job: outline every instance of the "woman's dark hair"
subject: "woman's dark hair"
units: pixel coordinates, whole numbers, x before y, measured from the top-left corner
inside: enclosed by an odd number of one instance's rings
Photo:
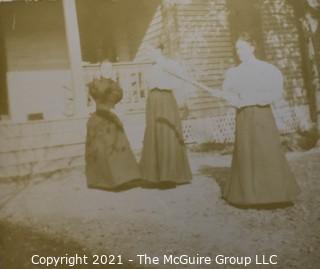
[[[246,42],[250,44],[255,47],[256,47],[257,43],[256,41],[250,33],[246,32],[243,32],[239,34],[236,40],[239,41],[237,40],[241,40]]]
[[[123,92],[121,88],[118,83],[110,79],[105,78],[101,78],[99,79],[95,79],[91,82],[87,84],[89,88],[89,93],[96,102],[104,103],[110,100],[110,96],[112,95],[113,102],[117,103],[121,100],[123,96]]]
[[[162,50],[163,52],[165,47],[163,43],[158,43],[160,44],[157,44],[156,48],[161,50],[161,52]]]

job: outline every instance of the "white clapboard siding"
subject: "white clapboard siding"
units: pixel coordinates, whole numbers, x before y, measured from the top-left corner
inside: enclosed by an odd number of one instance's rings
[[[51,172],[60,169],[64,169],[73,167],[77,165],[83,165],[84,146],[86,131],[85,126],[86,122],[86,118],[71,118],[62,120],[48,121],[42,121],[22,123],[8,123],[0,125],[0,178],[19,176],[31,176],[38,173]]]

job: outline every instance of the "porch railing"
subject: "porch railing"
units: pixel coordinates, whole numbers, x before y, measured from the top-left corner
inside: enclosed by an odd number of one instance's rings
[[[143,111],[145,106],[145,101],[147,94],[148,89],[145,84],[144,74],[147,69],[151,66],[152,62],[142,62],[138,63],[130,62],[122,62],[120,63],[113,63],[113,69],[115,73],[115,77],[123,89],[124,95],[123,100],[117,105],[118,109],[123,109],[127,111]],[[88,82],[92,80],[99,72],[99,65],[95,64],[95,65],[83,65],[84,71],[85,81]]]

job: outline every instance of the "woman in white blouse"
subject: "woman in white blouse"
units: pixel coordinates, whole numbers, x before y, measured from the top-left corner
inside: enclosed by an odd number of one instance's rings
[[[290,169],[281,146],[279,134],[271,108],[271,103],[281,98],[283,89],[283,78],[279,69],[273,65],[256,58],[254,54],[254,43],[248,34],[244,34],[236,41],[236,50],[241,62],[238,66],[230,69],[226,72],[225,79],[223,86],[224,91],[228,94],[226,98],[231,104],[237,108],[236,119],[236,123],[235,146],[233,156],[231,178],[225,184],[223,190],[223,197],[231,204],[247,206],[280,203],[292,202],[299,192],[299,188]]]
[[[179,103],[183,103],[186,90],[191,86],[181,89],[183,84],[182,80],[177,78],[186,77],[181,66],[175,61],[163,56],[160,47],[159,49],[149,48],[148,51],[149,56],[154,62],[153,66],[149,69],[146,75],[146,82],[150,90],[148,94],[146,108],[146,127],[144,137],[142,154],[140,162],[140,166],[143,178],[150,182],[157,183],[170,182],[176,184],[188,183],[192,179],[192,175],[184,142],[181,120],[180,118],[177,99]]]

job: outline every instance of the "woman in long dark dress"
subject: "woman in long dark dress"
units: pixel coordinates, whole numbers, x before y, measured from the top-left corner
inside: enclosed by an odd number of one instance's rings
[[[241,64],[234,68],[229,69],[226,74],[223,87],[230,95],[228,101],[237,108],[236,117],[235,147],[234,149],[232,162],[231,177],[225,184],[223,191],[223,196],[230,204],[245,206],[293,202],[299,192],[299,188],[289,166],[281,147],[280,138],[271,107],[271,103],[281,98],[283,89],[283,79],[280,70],[275,66],[263,61],[257,59],[254,55],[254,43],[248,35],[243,35],[238,40],[236,44],[236,48]]]
[[[86,170],[87,184],[89,188],[114,189],[125,183],[141,178],[139,168],[129,144],[125,131],[121,122],[115,113],[111,109],[122,99],[122,90],[118,84],[111,79],[101,77],[92,81],[89,85],[90,94],[96,102],[96,112],[92,114],[87,123],[87,132],[85,158],[86,160]]]
[[[144,137],[142,155],[140,162],[140,166],[143,178],[152,183],[169,182],[176,184],[188,183],[192,179],[192,175],[183,136],[182,126],[176,96],[180,94],[177,92],[177,78],[174,77],[174,74],[181,73],[181,68],[176,62],[163,56],[160,49],[150,49],[149,55],[155,60],[155,64],[149,69],[147,83],[150,90],[148,94],[146,108],[146,127]]]

